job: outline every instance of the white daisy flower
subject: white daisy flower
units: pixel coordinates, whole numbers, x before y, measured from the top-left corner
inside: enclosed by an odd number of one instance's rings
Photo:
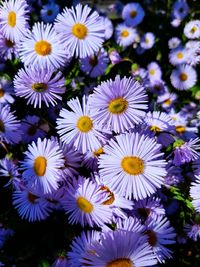
[[[100,175],[105,185],[109,187],[111,191],[115,191],[120,195],[130,199],[132,195],[135,200],[142,199],[156,192],[156,188],[160,188],[164,181],[164,177],[166,174],[165,167],[166,163],[165,160],[159,159],[164,155],[160,151],[161,145],[157,144],[154,138],[150,138],[147,136],[136,133],[125,133],[117,136],[109,142],[109,144],[104,147],[105,154],[100,155],[99,160]]]
[[[180,65],[178,68],[173,70],[170,77],[171,82],[174,87],[179,90],[187,90],[194,86],[196,84],[197,80],[197,74],[195,69],[189,65]]]
[[[125,23],[120,23],[122,24],[118,24],[115,30],[115,37],[117,44],[122,45],[120,46],[126,47],[134,43],[135,40],[137,36],[137,32],[136,29],[132,28],[128,26],[127,27]]]
[[[85,96],[83,96],[82,103],[82,108],[78,98],[69,100],[67,103],[69,107],[70,107],[72,111],[68,111],[67,109],[63,108],[60,112],[60,118],[57,119],[57,128],[59,136],[60,134],[60,139],[65,143],[69,144],[73,144],[76,148],[84,153],[88,151],[93,151],[100,148],[101,144],[100,140],[104,141],[104,135],[100,131],[100,129],[93,119],[94,114],[91,111],[86,100]]]
[[[83,6],[79,3],[75,8],[71,6],[71,9],[65,8],[62,14],[58,14],[55,24],[55,28],[58,33],[62,34],[62,39],[66,47],[68,47],[70,54],[80,58],[84,58],[92,55],[99,50],[102,46],[104,39],[104,24],[102,19],[96,11],[92,12],[91,8],[87,5]]]
[[[19,52],[22,62],[26,65],[38,66],[39,65],[44,68],[53,68],[51,67],[58,68],[64,65],[69,60],[68,53],[66,47],[61,40],[61,38],[55,31],[51,24],[44,24],[43,22],[34,24],[32,31],[28,31],[19,48]]]
[[[200,37],[200,20],[193,20],[189,22],[185,25],[184,29],[184,33],[187,38],[192,39],[196,39]]]
[[[25,159],[22,161],[21,168],[23,171],[22,177],[25,182],[30,189],[34,192],[44,194],[50,193],[58,189],[58,183],[60,180],[60,175],[61,169],[64,165],[64,157],[60,148],[58,144],[54,141],[48,140],[46,138],[42,141],[39,137],[37,143],[33,142],[28,146],[28,150],[25,154]]]
[[[171,64],[175,66],[178,65],[186,63],[189,58],[191,55],[190,51],[189,50],[189,49],[184,48],[180,47],[176,47],[178,48],[171,50],[171,52],[169,54],[169,60]]]
[[[17,42],[17,41],[21,40],[25,33],[26,33],[28,26],[28,21],[29,17],[27,16],[28,10],[28,6],[26,1],[24,0],[4,0],[6,1],[1,1],[0,14],[0,25],[1,31],[5,37],[9,40]]]
[[[155,35],[153,33],[149,32],[148,32],[144,34],[141,40],[140,45],[141,47],[145,49],[149,49],[152,48],[155,43]]]
[[[173,37],[169,39],[168,44],[169,49],[174,49],[178,47],[181,43],[181,40],[180,39],[176,37]]]
[[[156,81],[157,81],[161,80],[162,74],[160,66],[155,62],[152,62],[147,65],[148,77],[151,82]]]

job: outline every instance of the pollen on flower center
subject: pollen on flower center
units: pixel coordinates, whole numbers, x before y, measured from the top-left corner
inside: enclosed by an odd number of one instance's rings
[[[144,169],[144,164],[143,160],[138,157],[132,156],[127,156],[129,157],[124,157],[121,163],[121,166],[126,173],[133,175],[138,175],[143,173]]]
[[[37,199],[39,198],[35,195],[29,192],[28,195],[28,199],[30,203],[34,204],[36,200]]]
[[[181,73],[179,77],[181,81],[186,81],[188,78],[187,74],[185,73]]]
[[[13,28],[15,27],[16,23],[16,13],[13,11],[11,11],[8,15],[8,25]]]
[[[176,128],[176,132],[180,133],[180,134],[185,132],[186,130],[186,128],[185,127],[181,125],[177,125]]]
[[[42,40],[35,43],[35,51],[38,55],[42,56],[46,56],[50,54],[51,54],[52,48],[51,44],[48,42],[44,40]]]
[[[89,119],[91,118],[87,116],[83,116],[81,117],[80,117],[77,123],[77,128],[82,132],[86,133],[90,131],[93,127],[93,123],[91,119]]]
[[[157,132],[157,133],[161,132],[161,130],[158,126],[154,125],[152,125],[150,129],[152,132]]]
[[[127,30],[123,30],[121,33],[121,36],[124,37],[128,37],[129,36],[129,32]]]
[[[191,33],[195,33],[197,29],[196,26],[193,26],[190,31]]]
[[[88,31],[87,27],[83,24],[79,23],[76,23],[72,28],[72,34],[78,38],[79,39],[85,39],[85,38],[87,35]]]
[[[47,84],[43,83],[35,83],[33,84],[32,85],[32,89],[37,92],[42,92],[46,91],[48,87]]]
[[[178,52],[180,53],[177,53],[177,57],[178,59],[182,59],[184,56],[182,52]]]
[[[131,260],[129,259],[123,258],[119,258],[121,259],[117,259],[112,261],[108,263],[107,263],[106,267],[133,267],[133,264]]]
[[[86,198],[82,197],[78,197],[76,201],[77,204],[79,208],[80,209],[84,212],[87,213],[91,213],[93,210],[93,206]]]
[[[155,70],[154,69],[150,69],[149,73],[151,74],[149,75],[154,75],[155,74]]]
[[[5,44],[8,48],[12,48],[14,45],[14,44],[11,40],[7,39],[5,40]]]
[[[127,109],[128,108],[128,104],[127,100],[122,97],[118,97],[120,98],[113,99],[109,104],[108,108],[110,113],[115,114],[120,114],[124,113]]]
[[[104,154],[103,148],[101,146],[99,149],[94,151],[93,154],[96,158],[97,157],[101,155],[102,154]]]
[[[36,158],[34,162],[34,170],[37,176],[42,176],[44,175],[46,171],[47,161],[45,157],[41,156],[40,156]]]
[[[145,232],[148,236],[148,241],[151,246],[155,246],[157,242],[157,238],[155,232],[151,230],[148,230]]]
[[[1,87],[0,89],[0,98],[3,97],[5,92],[4,91]]]
[[[4,124],[2,120],[0,120],[0,132],[5,132],[5,128]]]
[[[168,99],[164,101],[164,104],[169,105],[173,104],[172,103],[172,100],[170,99]]]
[[[96,55],[95,55],[91,57],[90,56],[89,63],[92,67],[95,67],[98,63],[98,59]]]
[[[136,10],[132,10],[130,13],[130,16],[131,18],[135,18],[137,15],[137,11]]]

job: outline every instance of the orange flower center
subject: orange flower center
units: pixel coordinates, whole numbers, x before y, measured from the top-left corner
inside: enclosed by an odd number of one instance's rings
[[[144,164],[143,160],[138,157],[132,156],[127,156],[129,157],[124,157],[122,160],[121,165],[122,169],[127,173],[133,175],[138,175],[143,173],[144,169]]]
[[[35,51],[38,55],[42,56],[46,56],[50,54],[51,54],[52,50],[52,47],[50,43],[44,40],[42,40],[35,43]]]

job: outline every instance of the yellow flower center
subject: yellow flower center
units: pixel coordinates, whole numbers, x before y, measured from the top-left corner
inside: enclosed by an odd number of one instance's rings
[[[148,235],[148,241],[151,246],[155,246],[157,242],[157,237],[155,232],[151,230],[147,230],[145,233]]]
[[[181,59],[185,56],[184,55],[182,52],[178,52],[177,54],[177,58],[180,59]]]
[[[8,19],[7,17],[8,21],[8,25],[13,28],[15,27],[16,23],[16,13],[13,11],[11,11],[8,15]]]
[[[78,197],[76,201],[77,205],[81,211],[83,211],[85,213],[91,213],[93,210],[94,209],[93,206],[86,198],[82,197]]]
[[[154,75],[155,74],[155,70],[154,69],[150,69],[149,71],[150,75]]]
[[[2,120],[0,120],[0,132],[5,132],[5,128],[4,124]]]
[[[188,78],[187,74],[183,73],[181,73],[179,77],[181,81],[186,81]]]
[[[121,36],[124,37],[128,37],[129,36],[129,32],[127,30],[123,30],[121,33]]]
[[[150,129],[152,132],[157,132],[157,133],[161,132],[161,130],[158,126],[154,125],[152,125]]]
[[[138,157],[132,156],[127,156],[126,158],[125,156],[121,162],[121,166],[126,173],[133,175],[138,175],[143,173],[144,169],[144,164],[143,160]]]
[[[76,24],[72,27],[72,34],[78,38],[79,39],[85,39],[86,35],[87,37],[88,30],[87,28],[84,24],[78,23]]]
[[[91,119],[89,119],[91,118],[87,116],[83,116],[79,118],[77,123],[77,127],[81,132],[86,133],[90,131],[93,127],[93,123]]]
[[[135,18],[137,15],[137,11],[136,10],[132,10],[130,13],[130,16],[131,18]]]
[[[5,40],[5,44],[8,48],[12,48],[14,45],[14,44],[11,40],[7,39]]]
[[[114,99],[109,103],[108,108],[109,112],[113,114],[120,114],[124,113],[127,109],[128,108],[128,104],[127,100],[122,97],[117,97],[119,98]]]
[[[4,91],[1,87],[0,89],[0,98],[3,97],[5,92]]]
[[[133,267],[133,264],[131,260],[129,259],[124,258],[121,258],[114,260],[108,263],[107,263],[106,267]]]
[[[193,26],[190,31],[191,33],[195,33],[197,29],[196,26]]]
[[[97,157],[101,155],[102,154],[104,154],[103,148],[101,146],[99,149],[94,151],[93,154],[96,158]]]
[[[164,101],[164,104],[169,105],[173,104],[172,103],[172,100],[170,99],[168,99]]]
[[[103,190],[109,193],[108,198],[108,199],[101,204],[105,205],[110,205],[115,201],[115,197],[113,192],[111,192],[109,188],[105,186],[103,186],[102,185],[101,190]]]
[[[43,83],[34,83],[36,84],[32,84],[32,89],[37,92],[42,92],[46,91],[48,87],[47,84]]]
[[[39,198],[35,195],[29,192],[28,195],[28,199],[30,203],[34,204],[36,200],[37,199]]]
[[[42,56],[46,56],[50,54],[51,54],[52,48],[51,44],[48,42],[44,40],[42,40],[35,43],[35,51],[38,55]]]
[[[184,133],[186,130],[186,128],[185,127],[181,125],[177,125],[176,128],[176,132],[180,134]]]
[[[45,174],[47,165],[47,161],[45,157],[41,156],[40,156],[36,158],[34,162],[34,170],[37,176],[43,176]]]

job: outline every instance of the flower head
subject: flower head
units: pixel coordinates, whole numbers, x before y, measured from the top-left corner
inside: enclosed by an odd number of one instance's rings
[[[45,68],[37,67],[33,68],[31,67],[27,67],[24,69],[20,69],[15,77],[14,81],[14,85],[15,91],[17,96],[27,98],[27,104],[33,104],[35,109],[38,105],[41,109],[43,102],[48,108],[50,104],[54,106],[57,104],[57,99],[60,100],[62,99],[61,94],[64,94],[65,90],[64,79],[61,72],[54,73],[54,70]]]
[[[21,165],[21,169],[24,171],[22,175],[23,179],[29,188],[33,191],[37,193],[43,194],[50,193],[58,189],[58,182],[61,180],[60,175],[61,169],[64,165],[64,161],[62,152],[60,148],[56,142],[46,139],[42,140],[38,137],[37,143],[33,142],[28,147],[28,151],[25,152],[25,158]]]
[[[139,3],[129,3],[125,5],[122,12],[122,17],[127,25],[133,27],[134,27],[141,23],[143,19],[145,14],[143,9]]]
[[[133,197],[135,200],[142,199],[154,193],[163,183],[166,172],[165,169],[165,160],[159,159],[164,154],[160,153],[160,146],[154,139],[144,135],[140,135],[137,133],[125,133],[117,136],[109,142],[109,144],[104,147],[105,154],[100,155],[99,160],[100,175],[105,185],[109,187],[112,190],[127,198]]]
[[[61,37],[55,31],[51,24],[47,24],[37,22],[33,26],[32,31],[28,31],[19,48],[19,54],[22,61],[25,65],[38,66],[45,68],[58,68],[66,64],[69,59],[68,50],[67,52],[66,47],[61,40]]]
[[[27,16],[28,10],[28,6],[26,1],[24,0],[6,0],[2,2],[1,1],[0,12],[0,19],[1,17],[0,26],[2,34],[6,37],[4,38],[6,38],[12,42],[15,41],[15,42],[20,41],[26,32],[28,27],[28,23],[29,17]]]
[[[65,8],[63,12],[57,16],[55,24],[55,28],[57,32],[62,34],[62,39],[65,44],[68,48],[71,56],[75,55],[76,57],[83,58],[90,56],[97,52],[102,45],[104,40],[104,23],[99,15],[96,11],[92,12],[91,8],[87,5],[83,6],[79,3],[75,8],[73,7],[69,8]]]
[[[94,92],[91,96],[90,100],[90,104],[91,112],[95,112],[94,119],[98,123],[107,129],[113,130],[118,133],[122,132],[131,128],[136,124],[142,121],[142,119],[145,115],[145,111],[143,111],[147,109],[146,101],[147,103],[147,96],[144,88],[136,81],[132,77],[128,78],[124,77],[121,80],[119,74],[114,81],[110,80],[103,82],[98,86],[94,90]]]

